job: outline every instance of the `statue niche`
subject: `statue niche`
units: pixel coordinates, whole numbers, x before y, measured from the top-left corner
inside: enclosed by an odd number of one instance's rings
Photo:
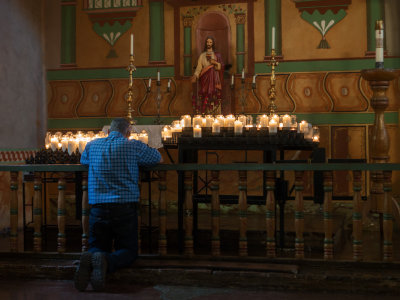
[[[219,78],[222,86],[221,91],[221,96],[217,101],[208,97],[204,97],[200,91],[205,89],[202,85],[205,82],[200,80],[193,88],[194,93],[193,106],[195,113],[221,113],[221,106],[225,106],[225,101],[226,95],[224,85],[224,75],[223,77],[224,68],[229,70],[230,64],[230,29],[228,20],[224,14],[217,12],[208,12],[200,16],[195,33],[195,46],[196,62],[196,66],[200,63],[202,53],[208,52],[206,44],[209,37],[212,37],[213,41],[213,49],[218,55],[218,63],[214,63],[217,70],[222,66]],[[212,61],[217,60],[213,53]],[[209,62],[211,58],[207,55]]]

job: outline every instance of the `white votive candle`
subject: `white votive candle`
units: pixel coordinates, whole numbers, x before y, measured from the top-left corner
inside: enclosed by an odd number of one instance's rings
[[[285,128],[289,128],[291,125],[291,117],[289,115],[285,114],[282,118],[283,127]]]
[[[268,127],[268,124],[269,120],[268,116],[264,114],[264,116],[263,114],[260,118],[260,124],[259,122],[260,127]]]
[[[243,130],[243,125],[241,121],[237,120],[235,121],[234,122],[234,132],[237,136],[238,135],[242,134]]]
[[[276,120],[272,118],[269,123],[269,133],[273,134],[277,133],[277,130],[278,124]]]
[[[193,129],[193,137],[196,138],[201,138],[202,135],[201,128],[199,125],[195,125],[195,127]]]
[[[219,134],[220,132],[220,126],[221,126],[220,122],[216,119],[216,121],[215,119],[212,125],[212,133]]]

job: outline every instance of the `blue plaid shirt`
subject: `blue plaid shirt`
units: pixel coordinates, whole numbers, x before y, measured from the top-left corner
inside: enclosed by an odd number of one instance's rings
[[[139,177],[139,166],[156,164],[160,161],[161,156],[158,150],[154,149],[139,141],[133,140],[129,140],[120,133],[116,131],[112,131],[108,137],[96,139],[88,143],[81,157],[81,164],[89,166],[88,181],[88,194],[89,204],[114,203],[121,203],[138,202],[140,194],[138,185]]]

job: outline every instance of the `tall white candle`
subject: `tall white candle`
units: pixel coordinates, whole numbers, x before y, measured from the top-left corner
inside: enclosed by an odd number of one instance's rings
[[[231,82],[232,87],[234,84],[234,76],[232,73]]]
[[[153,79],[149,78],[148,85],[149,88],[151,88],[151,84],[152,80]]]
[[[273,25],[272,30],[272,38],[271,36],[272,49],[275,49],[275,28]]]
[[[167,88],[170,89],[171,85],[171,79],[169,79],[168,82]]]
[[[256,75],[254,75],[253,78],[252,83],[255,84],[256,82]]]
[[[159,83],[160,79],[160,71],[157,71],[157,80]]]
[[[134,36],[135,35],[131,34],[130,45],[130,55],[132,55],[133,57],[134,53]]]
[[[242,72],[242,79],[246,78],[243,76],[245,76],[244,69],[243,67]]]
[[[382,67],[384,60],[384,28],[383,21],[381,20],[377,20],[375,26],[376,48],[375,55],[375,59],[377,67]]]

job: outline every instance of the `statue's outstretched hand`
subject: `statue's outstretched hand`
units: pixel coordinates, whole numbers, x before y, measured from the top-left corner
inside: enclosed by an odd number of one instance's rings
[[[194,74],[191,79],[191,82],[194,83],[196,82],[197,78]]]

